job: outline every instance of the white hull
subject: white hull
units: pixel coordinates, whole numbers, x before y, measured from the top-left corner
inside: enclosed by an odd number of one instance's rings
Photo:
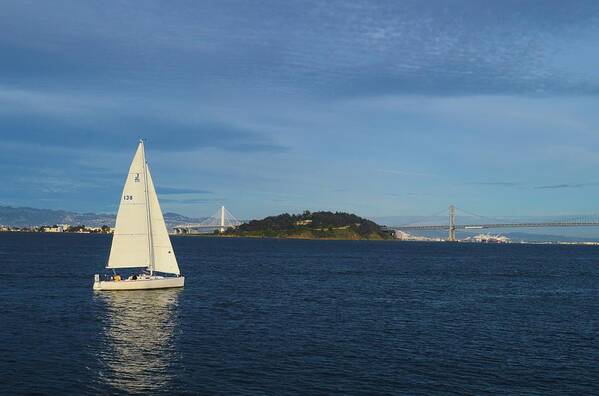
[[[138,279],[136,280],[126,279],[118,281],[111,280],[107,281],[95,281],[93,285],[93,290],[140,290],[155,289],[174,288],[183,287],[185,278],[182,276],[177,277],[149,277],[145,279]]]

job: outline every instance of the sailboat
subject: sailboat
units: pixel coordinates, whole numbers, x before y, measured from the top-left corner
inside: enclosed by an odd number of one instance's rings
[[[120,201],[108,262],[106,268],[113,270],[113,276],[106,276],[101,281],[99,273],[94,276],[93,290],[124,290],[157,289],[179,287],[183,287],[185,278],[181,275],[164,220],[148,165],[145,156],[144,143],[141,139],[131,164]],[[143,268],[147,269],[140,274],[122,278],[115,269],[128,268]]]

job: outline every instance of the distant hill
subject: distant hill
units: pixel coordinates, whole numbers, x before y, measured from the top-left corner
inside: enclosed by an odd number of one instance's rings
[[[293,215],[286,213],[276,216],[267,217],[261,220],[254,220],[244,224],[236,229],[228,229],[225,235],[239,236],[316,239],[348,239],[352,240],[365,239],[373,240],[388,239],[393,239],[393,235],[382,230],[380,226],[373,222],[353,214],[338,212],[307,212]]]
[[[79,225],[98,227],[103,225],[114,226],[116,215],[112,214],[79,213],[61,210],[41,209],[26,207],[20,207],[0,206],[0,225],[20,227],[62,224]],[[197,223],[203,219],[192,218],[175,213],[164,213],[165,221],[169,229],[175,226],[186,223]]]

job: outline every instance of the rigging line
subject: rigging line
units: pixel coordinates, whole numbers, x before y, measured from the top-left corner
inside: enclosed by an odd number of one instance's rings
[[[144,185],[146,206],[147,218],[148,229],[149,259],[149,264],[150,274],[152,275],[154,271],[155,263],[154,251],[153,242],[153,236],[151,220],[151,205],[149,201],[148,167],[145,153],[145,149],[143,139],[141,143],[144,179]]]

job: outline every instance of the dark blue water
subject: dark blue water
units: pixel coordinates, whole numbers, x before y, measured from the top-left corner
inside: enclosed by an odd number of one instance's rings
[[[0,394],[115,394],[138,393],[163,394],[274,394],[599,394],[599,247],[563,246],[442,244],[383,242],[261,240],[180,237],[172,239],[187,285],[181,290],[94,293],[91,289],[93,274],[102,271],[111,238],[99,235],[0,234]]]

